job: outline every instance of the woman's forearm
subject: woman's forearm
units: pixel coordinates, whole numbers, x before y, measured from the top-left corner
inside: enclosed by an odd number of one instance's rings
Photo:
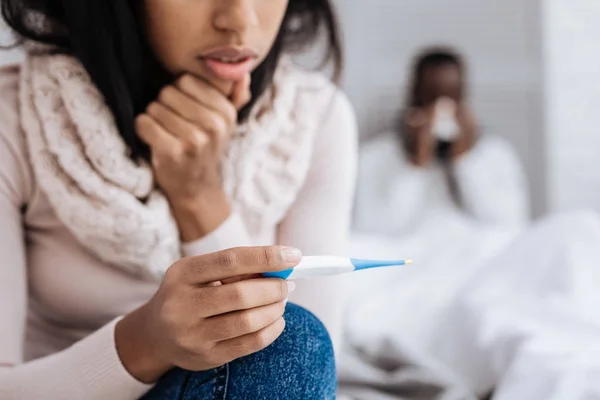
[[[115,346],[115,330],[116,320],[109,324],[68,348],[62,351],[43,358],[12,367],[0,367],[0,398],[4,400],[31,399],[75,399],[98,400],[112,399],[117,400],[134,400],[139,398],[151,387],[139,381],[129,374],[122,364]]]
[[[192,200],[183,201],[178,199],[170,200],[171,210],[179,228],[180,237],[183,242],[191,242],[202,238],[214,231],[231,215],[231,208],[223,191],[218,193],[212,193],[205,198]]]
[[[117,323],[115,330],[115,341],[118,354],[125,369],[136,379],[143,383],[150,384],[155,382],[170,369],[174,367],[166,362],[160,360],[156,353],[156,345],[153,340],[152,335],[152,330],[147,321],[147,309],[143,307],[129,314]]]

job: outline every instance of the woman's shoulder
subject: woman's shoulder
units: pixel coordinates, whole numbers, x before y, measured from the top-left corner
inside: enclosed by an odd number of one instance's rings
[[[331,116],[342,117],[346,119],[354,119],[354,110],[348,98],[341,88],[337,85],[322,72],[305,68],[300,66],[289,59],[284,59],[281,64],[278,73],[278,81],[287,88],[294,104],[291,108],[296,112],[301,112],[312,115],[316,114],[326,120]]]
[[[29,192],[30,172],[24,135],[21,130],[19,108],[19,85],[20,67],[16,65],[0,67],[0,173],[0,178],[3,189],[7,189],[23,203],[26,197],[25,193]]]
[[[302,66],[289,58],[286,57],[281,60],[277,73],[277,78],[293,84],[299,89],[312,90],[316,92],[327,92],[334,93],[339,90],[338,86],[333,83],[323,72],[317,70],[313,70]]]
[[[272,90],[272,100],[269,105],[270,120],[278,126],[277,140],[281,143],[286,137],[293,138],[294,146],[305,147],[308,152],[318,142],[318,148],[329,148],[333,146],[339,146],[338,151],[355,151],[358,135],[358,131],[355,113],[350,101],[338,85],[333,82],[324,74],[318,71],[303,68],[288,58],[284,58],[279,65]]]

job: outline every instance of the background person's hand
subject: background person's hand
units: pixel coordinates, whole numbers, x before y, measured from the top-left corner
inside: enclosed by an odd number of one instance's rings
[[[405,144],[411,163],[416,166],[421,167],[427,167],[435,158],[436,141],[431,132],[433,117],[433,107],[428,108],[414,108],[408,111],[405,116],[406,135],[405,139]]]
[[[477,122],[472,112],[465,103],[460,103],[457,108],[456,114],[458,125],[460,128],[460,134],[458,138],[452,146],[450,151],[450,155],[453,160],[457,159],[461,156],[469,151],[475,145],[477,138]]]
[[[240,82],[209,82],[188,74],[182,76],[173,84],[162,89],[157,100],[149,104],[145,113],[141,114],[136,121],[137,132],[141,139],[150,146],[152,161],[156,182],[167,197],[179,226],[182,239],[188,241],[197,239],[216,229],[229,215],[231,211],[223,186],[220,164],[231,134],[237,125],[238,110],[250,101],[250,77],[248,73]]]
[[[149,302],[120,321],[115,332],[117,348],[123,365],[138,380],[149,383],[153,382],[170,369],[176,366],[191,371],[209,370],[239,358],[262,350],[277,339],[285,327],[283,316],[288,295],[294,288],[294,284],[280,279],[257,278],[256,274],[292,268],[301,260],[301,253],[296,249],[275,246],[231,249],[212,254],[182,259],[170,267],[159,290]]]

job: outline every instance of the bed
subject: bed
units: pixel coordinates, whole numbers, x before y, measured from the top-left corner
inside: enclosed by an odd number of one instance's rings
[[[344,350],[339,356],[340,398],[358,400],[424,399],[481,399],[494,390],[494,400],[588,400],[600,398],[600,313],[596,312],[600,298],[600,220],[595,214],[583,212],[552,217],[526,230],[481,225],[457,213],[436,214],[414,234],[406,237],[380,236],[354,233],[352,255],[358,257],[413,258],[416,262],[410,267],[359,273],[352,275],[352,295],[345,314],[346,332]]]

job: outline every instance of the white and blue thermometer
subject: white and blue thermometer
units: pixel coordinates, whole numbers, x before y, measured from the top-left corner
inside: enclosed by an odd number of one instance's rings
[[[402,266],[412,264],[412,260],[381,261],[377,260],[365,260],[331,256],[310,256],[303,257],[301,262],[295,267],[287,270],[263,274],[264,277],[271,278],[278,278],[286,280],[306,279],[348,273],[352,272],[377,268]]]

